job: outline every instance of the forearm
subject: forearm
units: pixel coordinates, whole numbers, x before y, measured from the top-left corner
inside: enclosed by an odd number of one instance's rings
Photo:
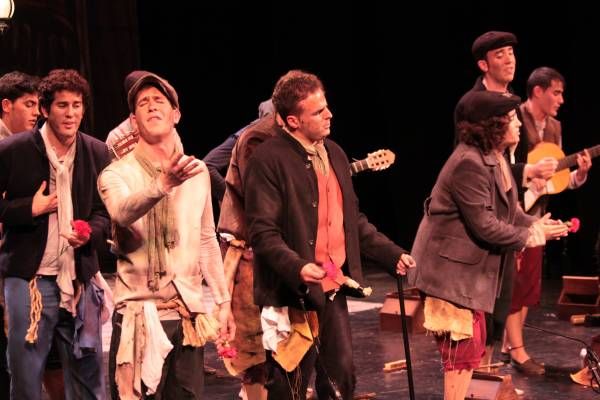
[[[157,180],[153,179],[149,184],[139,191],[132,193],[123,180],[115,173],[111,171],[104,171],[99,179],[98,186],[101,197],[113,221],[123,227],[128,226],[143,216],[167,194],[160,188]]]

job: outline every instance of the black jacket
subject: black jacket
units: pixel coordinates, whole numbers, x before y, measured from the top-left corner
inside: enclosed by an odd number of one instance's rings
[[[315,261],[315,249],[319,199],[317,178],[311,162],[304,148],[287,133],[282,134],[258,146],[250,160],[244,178],[246,215],[250,242],[254,250],[254,300],[257,305],[288,306],[298,307],[298,299],[307,293],[312,306],[317,309],[324,299],[320,285],[309,284],[308,288],[300,279],[300,270],[305,264]],[[361,255],[374,260],[392,274],[401,254],[406,252],[377,230],[358,209],[358,201],[353,189],[348,159],[342,149],[333,141],[326,139],[325,143],[331,166],[335,172],[343,195],[343,211],[346,253],[346,273],[357,281],[362,281]]]
[[[39,126],[30,131],[14,135],[0,142],[0,193],[5,193],[5,198],[0,200],[0,220],[3,224],[4,240],[0,249],[0,270],[4,276],[21,278],[29,280],[34,276],[38,269],[45,249],[48,231],[48,213],[32,218],[32,205],[33,197],[43,181],[49,182],[49,163]],[[104,244],[109,232],[109,216],[98,194],[96,181],[99,174],[109,162],[109,155],[105,143],[78,131],[76,141],[76,150],[73,173],[72,190],[73,212],[74,219],[86,220],[92,228],[91,239],[87,244],[75,250],[75,261],[77,277],[80,281],[88,281],[99,269],[96,248]]]

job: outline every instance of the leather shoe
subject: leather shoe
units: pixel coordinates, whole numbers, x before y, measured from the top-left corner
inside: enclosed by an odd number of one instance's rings
[[[517,371],[526,375],[543,375],[545,372],[545,367],[531,358],[522,363],[520,363],[513,359],[511,360],[511,364]]]

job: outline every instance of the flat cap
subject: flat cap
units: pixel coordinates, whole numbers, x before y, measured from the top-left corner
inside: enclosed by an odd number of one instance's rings
[[[467,93],[461,101],[463,106],[463,114],[466,120],[473,123],[479,122],[495,116],[501,116],[506,114],[515,109],[521,104],[521,97],[508,93],[503,93],[484,90],[485,91],[472,91]]]
[[[488,51],[507,46],[515,46],[518,42],[516,36],[512,33],[508,32],[494,31],[489,31],[476,38],[472,46],[472,53],[476,61],[478,60],[484,59]]]
[[[156,87],[159,91],[163,93],[170,103],[173,108],[179,108],[178,95],[174,88],[170,85],[168,81],[153,73],[146,71],[134,71],[125,78],[125,87],[127,89],[127,98],[130,112],[135,113],[135,103],[138,92],[144,87],[149,85]]]

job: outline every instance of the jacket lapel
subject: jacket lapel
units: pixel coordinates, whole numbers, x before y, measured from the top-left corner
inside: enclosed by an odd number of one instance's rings
[[[493,170],[494,177],[496,189],[499,198],[507,205],[509,204],[508,198],[503,184],[503,177],[502,173],[501,168],[498,161],[493,153],[483,154],[483,160],[486,165],[491,167]]]

